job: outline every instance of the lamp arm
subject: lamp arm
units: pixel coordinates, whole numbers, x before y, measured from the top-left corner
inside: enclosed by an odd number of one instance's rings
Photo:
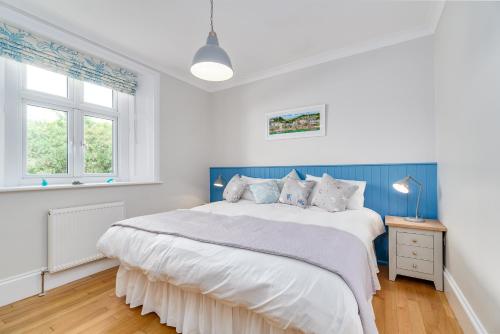
[[[423,186],[422,183],[417,180],[411,176],[409,176],[409,179],[416,183],[418,185],[419,189],[418,196],[417,195],[416,211],[415,218],[417,219],[419,218],[418,213],[419,212],[420,200]]]
[[[414,182],[420,187],[422,187],[422,183],[417,180],[413,177],[412,176],[408,176],[408,178]]]
[[[419,215],[420,197],[421,199],[422,186],[423,185],[419,184],[419,191],[417,199],[416,210],[415,218],[417,219],[419,218],[418,213]]]

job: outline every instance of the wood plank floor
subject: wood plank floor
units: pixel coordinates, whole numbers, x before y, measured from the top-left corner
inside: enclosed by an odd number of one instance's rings
[[[114,282],[117,268],[113,268],[48,292],[45,297],[32,297],[0,308],[0,333],[34,333],[38,334],[53,333],[95,333],[174,334],[175,330],[159,323],[159,318],[154,314],[140,316],[140,307],[130,309],[124,302],[124,298],[117,298],[114,294]],[[374,297],[373,304],[380,333],[462,333],[443,293],[435,291],[432,284],[414,279],[400,277],[394,282],[388,281],[387,267],[381,267],[380,279],[383,289]]]

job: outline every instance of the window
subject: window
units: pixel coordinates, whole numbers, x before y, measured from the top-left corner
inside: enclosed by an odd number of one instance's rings
[[[93,84],[92,83],[84,82],[83,91],[84,92],[83,99],[84,102],[101,106],[109,108],[113,108],[113,92],[111,89]]]
[[[133,109],[134,97],[102,86],[73,79],[61,74],[43,69],[6,60],[0,60],[5,63],[6,117],[5,124],[6,140],[5,145],[6,157],[18,157],[12,161],[5,159],[5,164],[12,164],[5,168],[8,179],[17,179],[14,185],[37,185],[44,179],[50,184],[79,182],[103,182],[110,178],[120,181],[126,181],[128,176],[129,143],[133,133],[129,116]]]
[[[50,94],[63,97],[68,97],[68,80],[66,76],[61,74],[56,73],[33,66],[29,65],[26,65],[26,89]]]
[[[112,174],[114,171],[114,159],[113,155],[114,137],[114,122],[113,120],[101,118],[93,116],[84,116],[84,138],[85,174]]]
[[[31,105],[26,105],[26,173],[30,175],[55,175],[68,173],[68,121],[67,112]]]

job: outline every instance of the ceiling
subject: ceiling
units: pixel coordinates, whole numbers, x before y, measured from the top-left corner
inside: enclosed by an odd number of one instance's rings
[[[221,46],[230,54],[235,72],[233,79],[222,83],[205,82],[192,76],[189,71],[192,58],[197,49],[204,44],[209,28],[209,0],[203,0],[23,0],[3,0],[3,2],[58,26],[105,46],[154,68],[209,91],[215,91],[373,49],[433,33],[442,9],[442,2],[413,1],[400,1],[264,0],[215,0],[215,30],[218,34]]]

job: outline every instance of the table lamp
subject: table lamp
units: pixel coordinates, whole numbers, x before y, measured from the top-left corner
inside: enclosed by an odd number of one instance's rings
[[[411,180],[412,181],[414,182],[418,185],[419,189],[417,200],[415,217],[406,217],[405,220],[413,222],[423,222],[426,220],[424,219],[419,217],[419,212],[420,200],[422,189],[422,183],[418,181],[414,178],[411,176],[406,176],[406,177],[394,183],[393,184],[393,188],[399,192],[404,194],[408,194],[410,192],[410,188],[409,184]]]

